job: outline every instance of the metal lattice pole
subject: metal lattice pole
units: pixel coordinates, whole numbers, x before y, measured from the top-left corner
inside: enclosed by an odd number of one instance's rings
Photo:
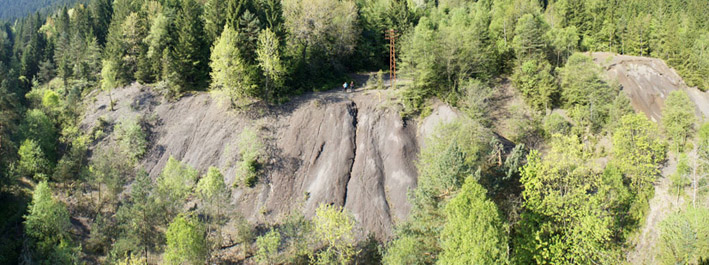
[[[390,69],[389,71],[391,87],[396,89],[396,56],[395,41],[397,37],[396,31],[394,29],[390,29],[386,31],[386,35],[385,39],[388,39],[390,42]]]

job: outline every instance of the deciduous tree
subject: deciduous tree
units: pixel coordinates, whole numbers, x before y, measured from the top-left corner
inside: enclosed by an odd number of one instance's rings
[[[441,233],[442,251],[437,263],[442,264],[504,264],[508,262],[508,244],[506,232],[501,218],[494,203],[486,198],[486,191],[473,176],[468,176],[458,194],[445,205],[446,223]]]
[[[665,101],[665,106],[662,112],[662,127],[671,145],[674,152],[679,152],[683,151],[685,143],[693,134],[696,121],[695,111],[695,105],[684,91],[678,90],[671,92]]]
[[[257,95],[255,69],[244,60],[240,51],[237,45],[238,41],[238,33],[228,25],[226,25],[220,37],[217,41],[212,52],[210,65],[212,69],[211,75],[212,77],[212,89],[224,94],[228,99],[232,106],[240,106]]]

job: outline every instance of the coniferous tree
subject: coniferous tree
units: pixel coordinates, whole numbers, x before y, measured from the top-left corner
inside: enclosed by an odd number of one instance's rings
[[[258,40],[258,36],[260,31],[261,23],[258,18],[252,13],[248,10],[246,10],[239,19],[239,26],[236,28],[238,33],[239,41],[238,45],[237,45],[242,52],[242,55],[246,61],[250,64],[254,62],[256,58],[255,54],[257,46]]]
[[[207,44],[212,45],[219,38],[226,22],[227,13],[225,12],[227,5],[235,1],[208,0],[205,4],[203,18],[204,16],[204,30],[207,37]]]
[[[108,33],[109,27],[111,23],[111,19],[113,11],[112,0],[92,0],[89,4],[89,8],[91,12],[93,31],[97,39],[99,45],[103,46],[106,42],[106,37]]]
[[[202,12],[201,5],[194,0],[182,0],[175,20],[176,38],[173,49],[174,53],[171,59],[177,62],[176,67],[176,72],[178,80],[178,84],[183,90],[204,88],[208,80],[209,68],[209,49],[204,35],[203,22],[201,18]]]
[[[546,42],[544,38],[549,27],[539,15],[529,14],[521,16],[515,28],[515,36],[512,42],[514,47],[516,56],[521,59],[526,58],[543,56],[546,48]]]

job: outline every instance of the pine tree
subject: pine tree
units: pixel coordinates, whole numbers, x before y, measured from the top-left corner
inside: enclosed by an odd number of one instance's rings
[[[201,5],[194,0],[182,0],[175,19],[176,37],[173,56],[172,60],[177,61],[176,70],[179,86],[183,89],[199,89],[204,87],[208,78],[209,68],[209,48],[205,39],[205,34],[201,17],[202,13]]]
[[[542,56],[543,58],[546,48],[546,44],[544,37],[549,27],[546,23],[539,15],[527,14],[520,17],[515,28],[515,36],[512,42],[517,56],[519,58],[525,58]]]
[[[257,47],[258,37],[260,30],[261,24],[258,18],[254,14],[247,10],[242,14],[239,20],[239,26],[236,28],[238,33],[239,39],[238,47],[242,51],[242,55],[248,63],[253,63],[255,60],[255,52]]]
[[[207,36],[207,44],[212,45],[219,38],[226,22],[226,13],[227,3],[236,2],[234,1],[209,0],[205,3],[204,12],[204,29]]]
[[[108,33],[109,27],[111,23],[111,19],[113,11],[112,0],[92,0],[89,4],[89,8],[91,11],[91,16],[93,23],[93,31],[97,39],[99,45],[102,46],[106,43],[106,37]]]

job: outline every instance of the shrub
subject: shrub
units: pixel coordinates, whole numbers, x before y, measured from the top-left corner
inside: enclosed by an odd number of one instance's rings
[[[241,160],[238,165],[235,184],[240,185],[243,187],[253,187],[257,181],[260,168],[261,168],[261,162],[265,153],[264,146],[255,128],[247,127],[241,133],[239,137],[238,147]]]
[[[133,160],[136,161],[145,154],[147,147],[146,135],[138,121],[135,119],[122,119],[115,127],[115,136],[119,146],[126,155]]]
[[[316,210],[316,214],[313,218],[315,237],[318,243],[325,244],[325,249],[316,254],[311,260],[314,264],[349,264],[356,253],[355,248],[354,227],[355,221],[343,208],[321,204]]]
[[[568,134],[571,128],[571,124],[563,118],[564,117],[557,113],[553,113],[545,117],[543,125],[544,130],[548,136],[555,134]]]
[[[277,230],[272,230],[265,234],[266,235],[261,236],[256,239],[256,244],[258,248],[255,257],[256,261],[262,264],[274,264],[278,263],[278,250],[281,243],[281,235]]]

